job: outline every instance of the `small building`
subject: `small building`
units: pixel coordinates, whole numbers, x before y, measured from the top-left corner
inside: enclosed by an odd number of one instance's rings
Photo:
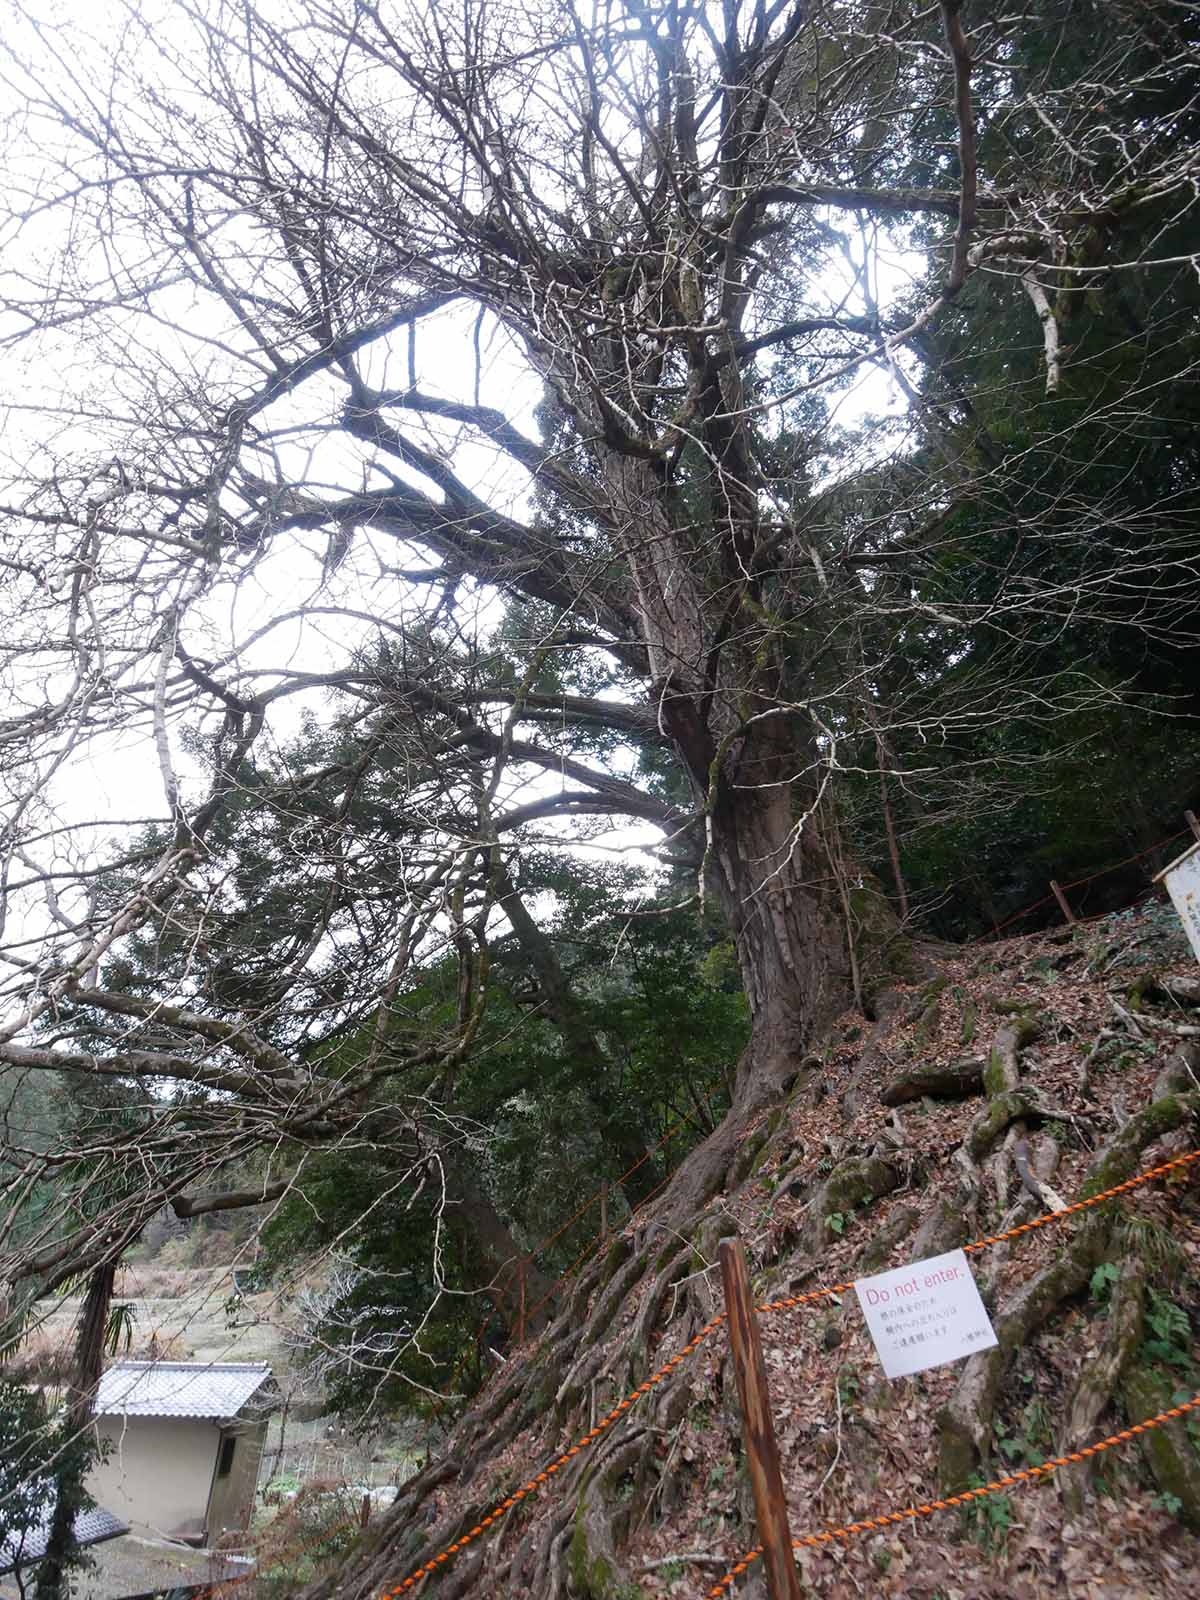
[[[25,1575],[45,1557],[55,1505],[55,1493],[52,1488],[37,1510],[36,1516],[30,1516],[22,1529],[0,1530],[0,1579],[14,1573]],[[104,1508],[97,1506],[89,1510],[81,1512],[74,1518],[73,1533],[79,1547],[88,1548],[105,1541],[119,1538],[128,1533],[128,1527]],[[4,1593],[4,1586],[0,1583],[0,1593]]]
[[[94,1409],[102,1459],[89,1474],[88,1489],[97,1501],[110,1506],[138,1532],[201,1546],[214,1544],[225,1534],[242,1532],[249,1526],[269,1416],[279,1405],[278,1391],[266,1363],[205,1363],[121,1361],[110,1367],[101,1378]]]

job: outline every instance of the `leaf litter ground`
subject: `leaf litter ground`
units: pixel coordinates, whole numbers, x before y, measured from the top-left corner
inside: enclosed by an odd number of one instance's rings
[[[1022,1082],[1065,1116],[1052,1128],[1063,1149],[1052,1186],[1071,1200],[1100,1143],[1149,1101],[1157,1076],[1200,1018],[1200,1012],[1137,1007],[1137,983],[1150,973],[1196,978],[1196,968],[1171,907],[1153,902],[1096,922],[965,949],[941,962],[944,985],[899,991],[882,1022],[847,1014],[829,1036],[816,1089],[797,1096],[751,1179],[719,1201],[724,1232],[739,1231],[760,1270],[753,1288],[764,1300],[852,1277],[860,1249],[907,1205],[926,1214],[938,1196],[954,1204],[961,1175],[951,1158],[982,1103],[979,1097],[917,1101],[888,1116],[878,1092],[909,1069],[986,1053],[997,1028],[1021,1008],[1039,1020],[1039,1037],[1021,1053]],[[971,1516],[942,1512],[902,1532],[863,1537],[798,1556],[805,1592],[826,1597],[884,1596],[917,1600],[1115,1600],[1200,1594],[1200,1542],[1164,1507],[1135,1443],[1103,1458],[1080,1516],[1070,1517],[1054,1480],[984,1502]],[[961,1363],[895,1382],[884,1379],[853,1295],[764,1317],[762,1334],[794,1536],[930,1499],[937,1493],[937,1414],[957,1384]],[[750,1490],[742,1467],[735,1390],[720,1329],[672,1382],[690,1388],[681,1421],[660,1430],[660,1481],[638,1501],[622,1567],[633,1583],[610,1597],[700,1596],[755,1540]],[[1001,1393],[995,1475],[1054,1455],[1067,1401],[1104,1331],[1102,1294],[1069,1302],[1017,1358]],[[908,1183],[864,1211],[827,1218],[828,1247],[815,1256],[797,1247],[813,1189],[838,1160],[875,1149],[889,1151],[905,1165]],[[1190,1300],[1200,1276],[1200,1183],[1192,1168],[1183,1182],[1135,1191],[1122,1205],[1167,1230],[1175,1246],[1176,1302]],[[1070,1223],[1039,1230],[1008,1249],[971,1258],[987,1300],[1002,1299],[1057,1254]],[[571,1437],[536,1424],[513,1439],[490,1474],[498,1499]],[[637,1353],[637,1377],[661,1364],[695,1329],[672,1312],[683,1300],[677,1289],[652,1351]],[[502,1539],[531,1531],[555,1503],[553,1484],[517,1514]],[[701,1261],[688,1285],[695,1301],[720,1309],[716,1261]],[[605,1342],[613,1355],[626,1342],[648,1282],[625,1303]],[[1163,1139],[1146,1151],[1145,1167],[1195,1146],[1195,1130]],[[752,1600],[763,1594],[761,1569],[751,1571],[732,1590]],[[996,1221],[987,1181],[983,1213],[967,1221],[986,1233]],[[911,1235],[882,1265],[899,1266],[913,1258]],[[1097,1430],[1112,1432],[1126,1420],[1110,1405]],[[645,1405],[620,1427],[654,1425]],[[1194,1339],[1200,1306],[1187,1303]],[[618,1397],[596,1396],[600,1415]]]

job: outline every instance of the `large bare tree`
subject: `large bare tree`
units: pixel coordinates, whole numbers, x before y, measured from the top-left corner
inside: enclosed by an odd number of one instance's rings
[[[0,1057],[11,1069],[154,1085],[147,1122],[107,1152],[126,1174],[134,1142],[149,1178],[65,1233],[62,1217],[10,1251],[11,1279],[53,1283],[112,1255],[164,1201],[183,1214],[277,1197],[302,1151],[321,1141],[401,1138],[421,1169],[443,1108],[429,1092],[470,1049],[487,992],[488,929],[504,914],[554,990],[554,967],[508,870],[524,842],[589,838],[595,817],[646,823],[728,923],[753,1021],[729,1119],[679,1174],[666,1204],[683,1219],[724,1181],[739,1133],[789,1082],[821,1027],[897,962],[896,922],[838,823],[844,769],[895,771],[899,736],[1065,714],[1036,676],[967,681],[936,703],[937,667],[898,652],[900,638],[936,639],[943,666],[983,634],[1002,644],[1087,623],[1167,636],[1196,606],[1195,540],[1173,509],[1152,538],[1112,491],[1093,503],[1070,441],[1090,426],[1121,437],[1155,411],[1155,379],[1092,383],[1121,338],[1083,354],[1084,306],[1135,282],[1153,314],[1124,340],[1145,339],[1196,265],[1182,240],[1195,221],[1193,6],[1100,4],[1086,53],[1069,7],[787,3],[415,6],[202,4],[111,7],[101,33],[22,14],[4,41],[15,153],[3,281],[13,443],[5,508],[6,880],[12,911]],[[258,994],[212,978],[207,932],[239,908],[219,839],[266,787],[310,894],[274,942]],[[1009,378],[981,396],[955,378],[965,344],[1003,315],[1059,420],[1016,451],[995,424]],[[163,794],[129,824],[61,815],[65,785],[118,738],[152,748]],[[397,1004],[436,949],[457,955],[463,975],[453,1020],[417,1039]],[[287,772],[288,708],[337,694],[345,717],[320,762]],[[372,866],[361,801],[381,775],[402,787],[404,823]],[[500,1261],[512,1248],[459,1145],[454,1194]],[[839,425],[837,408],[868,373],[904,404],[888,423]],[[322,1076],[311,1047],[350,1016],[372,1041],[342,1077]],[[137,941],[165,953],[156,994],[100,977]],[[205,1188],[223,1158],[283,1149],[256,1189]],[[429,1065],[395,1129],[373,1122],[372,1087]],[[10,1232],[45,1152],[31,1146],[9,1164]],[[1069,570],[1029,556],[1035,536],[1050,550],[1090,543],[1089,561]],[[352,943],[350,991],[324,982]],[[570,993],[558,988],[559,1022],[575,1029]]]

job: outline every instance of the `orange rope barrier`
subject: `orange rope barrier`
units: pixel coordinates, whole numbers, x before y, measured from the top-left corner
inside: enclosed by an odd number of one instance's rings
[[[376,1600],[392,1600],[410,1590],[425,1577],[438,1570],[500,1520],[617,1422],[634,1404],[666,1378],[727,1320],[723,1311],[708,1322],[688,1344],[620,1402],[587,1433],[504,1500],[469,1531],[418,1568],[397,1585],[382,1592]],[[974,1252],[1076,1214],[1170,1172],[1200,1161],[1200,1149],[1170,1160],[1070,1206],[994,1235],[986,1236],[963,1247],[965,1252]],[[852,1280],[754,1307],[758,1314],[768,1314],[852,1290]]]
[[[600,1199],[602,1191],[598,1190],[587,1200],[556,1230],[531,1250],[524,1259],[532,1260],[533,1256],[544,1250],[552,1243]],[[613,1186],[619,1186],[658,1152],[675,1134],[673,1128],[661,1138],[654,1147],[648,1150],[622,1174],[612,1181]]]
[[[525,1314],[530,1322],[553,1296],[560,1284],[569,1279],[606,1236],[598,1234],[592,1237],[572,1264],[555,1279],[548,1292]],[[464,1351],[441,1394],[433,1400],[432,1421],[440,1419],[447,1399],[458,1377],[465,1367],[472,1353],[477,1354],[490,1317],[491,1312],[479,1327],[473,1350]],[[598,1192],[551,1235],[526,1256],[517,1260],[531,1261],[534,1255],[548,1246],[599,1198],[602,1191]],[[614,1186],[619,1186],[675,1135],[672,1129],[625,1172],[612,1181]],[[630,1211],[631,1218],[669,1183],[673,1174],[669,1174]],[[488,1373],[473,1397],[477,1401],[494,1374]]]
[[[983,942],[990,937],[998,936],[1002,931],[1013,923],[1044,906],[1055,902],[1052,894],[1043,897],[1009,916],[1001,922],[994,925],[991,935],[981,935],[970,943],[976,943]]]
[[[493,1314],[490,1310],[478,1327],[473,1344],[463,1351],[444,1388],[434,1399],[430,1420],[436,1421],[440,1418],[446,1401],[458,1378],[473,1355],[478,1358],[483,1337]],[[486,1378],[474,1395],[476,1399],[486,1385]]]
[[[1016,1470],[1005,1476],[961,1493],[855,1522],[793,1540],[792,1549],[816,1548],[829,1545],[836,1540],[848,1541],[851,1536],[877,1531],[916,1520],[943,1510],[962,1506],[1015,1486],[1046,1479],[1064,1465],[1083,1461],[1152,1430],[1200,1406],[1200,1393],[1189,1400],[1083,1448],[1048,1460],[1039,1466]],[[716,1600],[762,1555],[762,1546],[757,1546],[736,1563],[706,1594],[706,1600]]]
[[[526,1314],[530,1321],[542,1307],[552,1298],[558,1287],[572,1275],[591,1254],[597,1245],[603,1243],[605,1237],[614,1237],[628,1225],[628,1221],[619,1229],[612,1229],[607,1236],[599,1234],[593,1236],[573,1263],[556,1278],[547,1293]],[[630,1221],[653,1198],[669,1184],[674,1174],[669,1172],[666,1177],[642,1198],[630,1213]],[[642,1159],[644,1160],[655,1153],[674,1135],[671,1131]],[[618,1186],[635,1168],[640,1162],[613,1182]],[[592,1199],[600,1197],[598,1192]]]
[[[1169,836],[1158,843],[1136,853],[1093,874],[1060,886],[1064,891],[1078,887],[1139,860],[1148,855],[1152,854],[1185,835],[1191,837],[1191,828],[1186,828]]]
[[[964,1253],[975,1253],[994,1245],[1036,1230],[1093,1207],[1167,1173],[1200,1161],[1200,1149],[1161,1164],[1097,1194],[994,1235],[989,1235],[962,1246]],[[849,1292],[855,1286],[853,1280],[755,1306],[755,1311],[764,1315],[828,1297]]]
[[[726,1318],[722,1312],[702,1328],[688,1344],[620,1402],[577,1442],[554,1458],[543,1470],[528,1480],[464,1535],[414,1571],[400,1583],[382,1593],[378,1600],[392,1600],[411,1589],[425,1577],[438,1570],[456,1554],[477,1539],[524,1499],[531,1494],[617,1422],[642,1396],[648,1393],[699,1347]]]
[[[525,1315],[530,1322],[553,1296],[559,1284],[568,1279],[588,1257],[605,1236],[597,1234],[592,1237],[573,1263],[556,1278],[547,1293]],[[602,1191],[598,1191],[553,1233],[516,1262],[518,1268],[522,1261],[529,1262],[564,1232],[600,1198]],[[619,1186],[641,1166],[660,1150],[674,1135],[674,1130],[670,1130],[636,1162],[612,1182],[614,1187]],[[460,1359],[440,1396],[434,1400],[433,1417],[437,1421],[444,1408],[442,1402],[448,1398],[455,1382],[469,1359],[468,1351]],[[673,1174],[669,1174],[645,1196],[631,1212],[631,1217],[666,1186]],[[491,1314],[489,1313],[476,1336],[475,1347],[477,1351]],[[475,1399],[490,1380],[490,1373],[476,1393]]]

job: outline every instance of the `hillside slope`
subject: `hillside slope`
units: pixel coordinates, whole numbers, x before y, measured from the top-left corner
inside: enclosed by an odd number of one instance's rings
[[[395,1509],[312,1595],[377,1596],[466,1533],[683,1347],[721,1310],[716,1242],[734,1231],[746,1240],[761,1298],[789,1297],[1001,1232],[1200,1146],[1200,981],[1170,907],[1153,904],[1088,925],[966,949],[943,960],[937,979],[888,994],[874,1023],[848,1014],[800,1069],[787,1103],[743,1130],[723,1187],[682,1227],[670,1197],[582,1273],[564,1313],[534,1346],[523,1349],[454,1430],[443,1453],[401,1491]],[[1002,1340],[998,1349],[898,1383],[884,1380],[853,1295],[821,1298],[761,1319],[794,1536],[912,1504],[1103,1436],[1200,1388],[1192,1351],[1200,1314],[1200,1161],[1121,1197],[974,1255],[975,1273]],[[428,1592],[612,1600],[703,1594],[756,1539],[726,1337],[718,1327],[657,1386],[443,1566]],[[799,1557],[812,1594],[935,1597],[1176,1595],[1190,1591],[1199,1556],[1200,1462],[1191,1428],[1180,1421],[1105,1455],[1087,1477],[1080,1468],[902,1530],[840,1540]],[[755,1567],[726,1593],[762,1593]]]

